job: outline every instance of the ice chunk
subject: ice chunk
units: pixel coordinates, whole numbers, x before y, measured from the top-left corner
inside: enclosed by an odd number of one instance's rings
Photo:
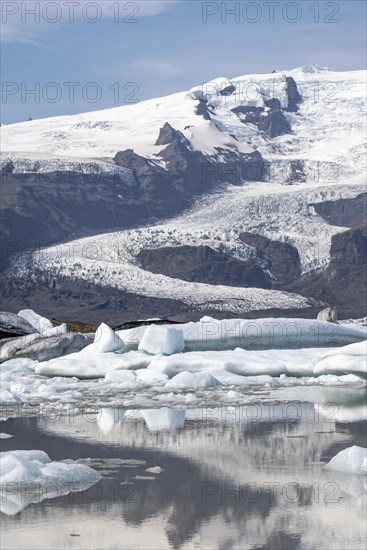
[[[34,327],[27,321],[18,315],[12,313],[6,312],[0,312],[0,337],[3,338],[22,336],[34,333],[35,331]]]
[[[182,352],[185,346],[182,330],[167,326],[149,325],[151,326],[147,327],[141,340],[138,349],[154,355],[160,354],[165,355],[170,355]]]
[[[340,452],[327,463],[324,467],[325,469],[330,470],[363,475],[367,475],[367,449],[362,447],[356,446],[352,446]]]
[[[48,319],[38,314],[31,309],[27,309],[19,311],[18,315],[30,323],[39,333],[43,334],[49,329],[53,328],[52,322]]]
[[[0,342],[0,359],[4,361],[9,359],[14,356],[19,352],[26,348],[35,342],[42,339],[42,334],[38,333],[33,333],[35,334],[31,334],[14,338],[7,339]]]
[[[9,359],[12,357],[23,357],[41,361],[46,361],[58,357],[73,353],[81,350],[88,345],[89,341],[88,336],[78,333],[69,333],[48,337],[44,335],[38,334],[12,339],[14,341],[8,341],[1,347],[0,356],[1,359]]]
[[[32,503],[86,489],[99,481],[102,477],[99,473],[86,465],[78,464],[69,464],[58,462],[52,462],[48,455],[42,451],[12,451],[0,453],[0,466],[1,512],[10,515],[14,515]]]
[[[193,373],[185,371],[178,374],[166,383],[166,387],[179,388],[186,389],[203,389],[212,387],[221,386],[221,382],[215,378],[211,374],[204,372]]]
[[[102,476],[97,472],[87,466],[80,464],[67,464],[59,462],[52,462],[50,458],[45,452],[33,450],[29,451],[20,451],[19,450],[0,453],[0,484],[2,490],[6,489],[7,484],[19,484],[23,490],[28,486],[34,487],[35,483],[41,486],[48,486],[51,484],[61,485],[95,483],[100,480]]]
[[[56,336],[62,335],[67,333],[67,327],[66,323],[61,323],[63,324],[50,328],[46,328],[42,334],[47,337]]]
[[[121,339],[109,326],[104,323],[102,323],[98,328],[96,332],[94,341],[93,346],[96,351],[102,353],[119,351],[124,348],[124,343]]]
[[[145,471],[149,473],[155,474],[159,474],[165,470],[158,466],[154,467],[151,467],[146,469]]]
[[[1,389],[0,392],[0,405],[19,405],[23,404],[23,401],[16,395],[10,391],[6,389]]]
[[[183,426],[185,422],[186,412],[185,410],[172,409],[166,408],[160,409],[150,409],[142,410],[141,414],[146,423],[147,427],[152,431],[168,430],[172,430],[177,429]]]

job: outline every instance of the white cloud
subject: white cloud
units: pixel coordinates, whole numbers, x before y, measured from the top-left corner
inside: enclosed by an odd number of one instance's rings
[[[55,28],[55,26],[79,20],[83,20],[95,24],[99,21],[113,20],[127,24],[137,22],[141,17],[155,16],[183,0],[69,0],[54,0],[49,2],[32,0],[3,0],[1,4],[1,42],[22,42],[37,45],[36,37],[44,30]]]

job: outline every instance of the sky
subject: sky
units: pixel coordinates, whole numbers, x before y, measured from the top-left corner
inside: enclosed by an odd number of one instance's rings
[[[185,90],[219,76],[233,77],[254,73],[268,73],[275,69],[282,70],[310,64],[330,67],[334,70],[364,69],[366,65],[366,2],[362,0],[327,1],[301,0],[293,2],[287,0],[219,1],[181,0],[107,0],[11,1],[1,0],[1,124],[8,124],[25,120],[104,109]]]

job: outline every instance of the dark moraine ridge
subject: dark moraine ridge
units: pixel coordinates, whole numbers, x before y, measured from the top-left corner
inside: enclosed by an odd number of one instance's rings
[[[249,287],[269,289],[271,286],[262,269],[252,262],[238,260],[224,253],[214,250],[208,246],[180,246],[176,247],[166,247],[141,251],[137,257],[144,270],[187,281],[240,287]]]

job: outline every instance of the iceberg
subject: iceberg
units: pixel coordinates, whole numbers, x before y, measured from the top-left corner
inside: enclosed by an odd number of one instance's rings
[[[34,333],[35,331],[34,327],[27,321],[18,315],[12,313],[6,312],[0,312],[0,338],[16,337],[28,335]]]
[[[36,331],[42,334],[48,330],[53,328],[52,322],[48,319],[38,314],[31,309],[26,309],[18,312],[18,316],[19,316],[26,320],[29,324],[33,326]]]
[[[349,324],[337,324],[314,320],[293,318],[263,318],[250,320],[244,319],[231,319],[219,320],[209,317],[204,317],[198,322],[192,322],[179,325],[183,333],[185,345],[184,351],[232,350],[238,347],[249,350],[286,349],[296,349],[314,347],[337,347],[362,341],[367,339],[367,327],[360,327]],[[137,349],[147,329],[144,325],[136,328],[118,331],[117,333],[129,349]],[[161,324],[160,328],[166,326]]]
[[[165,355],[170,355],[182,352],[185,347],[184,339],[182,330],[168,326],[163,326],[151,325],[146,328],[139,344],[138,349],[154,355],[160,354]]]
[[[45,452],[36,450],[19,450],[0,453],[0,486],[1,490],[10,490],[14,491],[16,487],[22,490],[29,488],[34,488],[35,484],[45,488],[53,484],[60,486],[64,485],[96,483],[103,477],[100,474],[87,466],[80,464],[67,464],[60,462],[53,462]]]
[[[323,469],[336,471],[356,474],[363,475],[367,475],[367,449],[362,447],[356,446],[352,446],[340,452],[327,463]]]
[[[60,462],[53,462],[45,452],[37,450],[24,451],[18,450],[0,453],[0,471],[1,511],[9,515],[14,515],[31,503],[86,489],[99,481],[102,477],[97,471],[83,464],[68,464]]]
[[[120,351],[124,348],[124,343],[121,339],[109,326],[104,323],[102,323],[98,328],[95,335],[94,341],[90,349],[102,353]]]

